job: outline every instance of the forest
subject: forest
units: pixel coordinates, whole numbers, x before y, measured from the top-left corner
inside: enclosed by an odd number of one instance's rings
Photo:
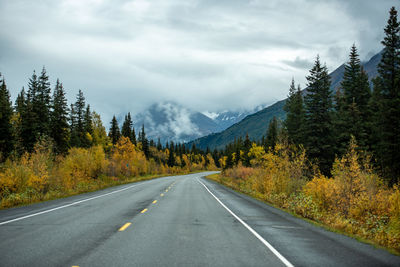
[[[100,189],[109,186],[167,175],[186,173],[202,170],[216,170],[215,160],[219,164],[209,151],[204,152],[193,147],[189,150],[183,143],[176,144],[172,141],[164,145],[147,138],[144,125],[136,136],[130,113],[126,114],[121,129],[114,115],[107,133],[99,114],[91,109],[80,89],[75,102],[68,107],[65,90],[58,78],[52,91],[48,75],[44,66],[39,76],[34,72],[29,80],[27,92],[23,87],[12,105],[4,77],[0,77],[0,130],[0,207],[3,208],[57,198]]]
[[[351,47],[342,82],[340,87],[334,94],[330,89],[330,79],[327,68],[317,55],[314,65],[306,78],[308,83],[305,91],[292,80],[285,106],[286,118],[282,123],[275,118],[270,123],[265,137],[261,140],[237,139],[226,147],[220,160],[223,171],[220,175],[213,175],[212,179],[303,217],[348,234],[395,250],[400,253],[400,69],[400,29],[396,9],[392,7],[384,34],[382,59],[378,66],[378,75],[372,81],[371,86],[367,75],[362,68],[356,45]]]

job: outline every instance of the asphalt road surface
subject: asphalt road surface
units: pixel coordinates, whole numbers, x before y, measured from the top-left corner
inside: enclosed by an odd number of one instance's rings
[[[206,173],[195,174],[162,178],[120,186],[72,197],[16,208],[0,211],[0,266],[230,266],[400,266],[400,258],[389,253],[345,236],[329,232],[251,198],[233,191],[216,183],[202,178]]]

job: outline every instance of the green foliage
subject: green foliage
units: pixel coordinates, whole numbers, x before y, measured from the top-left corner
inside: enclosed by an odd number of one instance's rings
[[[12,105],[10,99],[10,95],[5,82],[3,77],[1,80],[1,73],[0,76],[0,133],[0,161],[4,161],[10,154],[13,149],[14,143],[14,139],[12,127],[11,122],[11,118],[13,114]]]
[[[56,153],[60,153],[65,154],[68,150],[69,135],[68,114],[68,106],[66,98],[64,88],[57,78],[56,85],[54,89],[52,101],[52,110],[50,120],[51,129],[50,134],[55,143],[55,149]]]
[[[305,146],[307,150],[308,157],[313,160],[318,161],[319,169],[325,174],[329,174],[334,157],[334,140],[332,134],[333,129],[332,120],[332,98],[330,88],[330,78],[326,66],[322,66],[318,55],[313,67],[310,71],[310,75],[306,77],[308,82],[308,93],[305,97],[305,119]]]
[[[276,144],[278,140],[278,123],[276,117],[273,117],[269,124],[266,138],[265,142],[265,146],[266,150],[270,150],[268,149],[274,150]]]
[[[303,143],[304,137],[304,128],[305,114],[303,101],[303,97],[301,91],[300,84],[296,90],[294,79],[293,79],[289,90],[289,94],[285,104],[284,109],[286,112],[286,119],[284,122],[284,126],[288,134],[289,141],[294,144],[298,145]]]
[[[394,184],[399,181],[400,173],[400,82],[400,39],[399,35],[400,29],[400,25],[397,19],[397,13],[396,8],[392,7],[387,25],[385,29],[385,37],[382,43],[384,47],[382,58],[378,66],[378,71],[379,75],[374,84],[374,99],[379,101],[376,106],[378,110],[379,121],[375,121],[374,131],[373,136],[378,137],[379,143],[375,148],[382,171],[385,177],[389,180],[390,184]]]
[[[115,145],[118,141],[121,135],[120,132],[117,120],[116,119],[115,115],[114,115],[110,124],[111,124],[111,126],[109,132],[109,138],[110,138],[113,145]]]

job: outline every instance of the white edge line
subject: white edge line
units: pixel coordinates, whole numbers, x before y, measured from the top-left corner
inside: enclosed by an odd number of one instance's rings
[[[295,267],[283,256],[268,242],[252,228],[234,213],[224,204],[209,190],[207,186],[198,179],[197,179],[199,183],[203,185],[206,190],[221,204],[226,210],[244,226],[255,236],[267,247],[284,263],[287,267]]]
[[[116,193],[124,191],[137,186],[145,184],[146,183],[140,183],[142,184],[137,184],[121,189],[114,191],[101,195],[85,199],[68,204],[54,208],[47,210],[24,216],[9,220],[8,221],[0,222],[0,226],[3,225],[13,222],[18,221],[32,217],[43,214],[47,213],[64,208],[72,206],[77,204],[96,199],[102,197],[110,195]]]

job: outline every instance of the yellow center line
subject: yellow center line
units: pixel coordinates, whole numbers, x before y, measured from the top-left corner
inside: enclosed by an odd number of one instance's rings
[[[141,211],[141,213],[145,213],[148,209],[146,207],[145,209]]]
[[[166,189],[165,192],[168,192],[168,189]]]
[[[76,265],[74,266],[71,267],[80,267]]]
[[[152,202],[153,204],[157,203],[157,200],[155,200]]]
[[[161,192],[160,196],[164,196],[163,192],[162,194]]]
[[[120,228],[119,231],[123,231],[131,225],[131,223],[127,222],[129,223],[127,223]]]

